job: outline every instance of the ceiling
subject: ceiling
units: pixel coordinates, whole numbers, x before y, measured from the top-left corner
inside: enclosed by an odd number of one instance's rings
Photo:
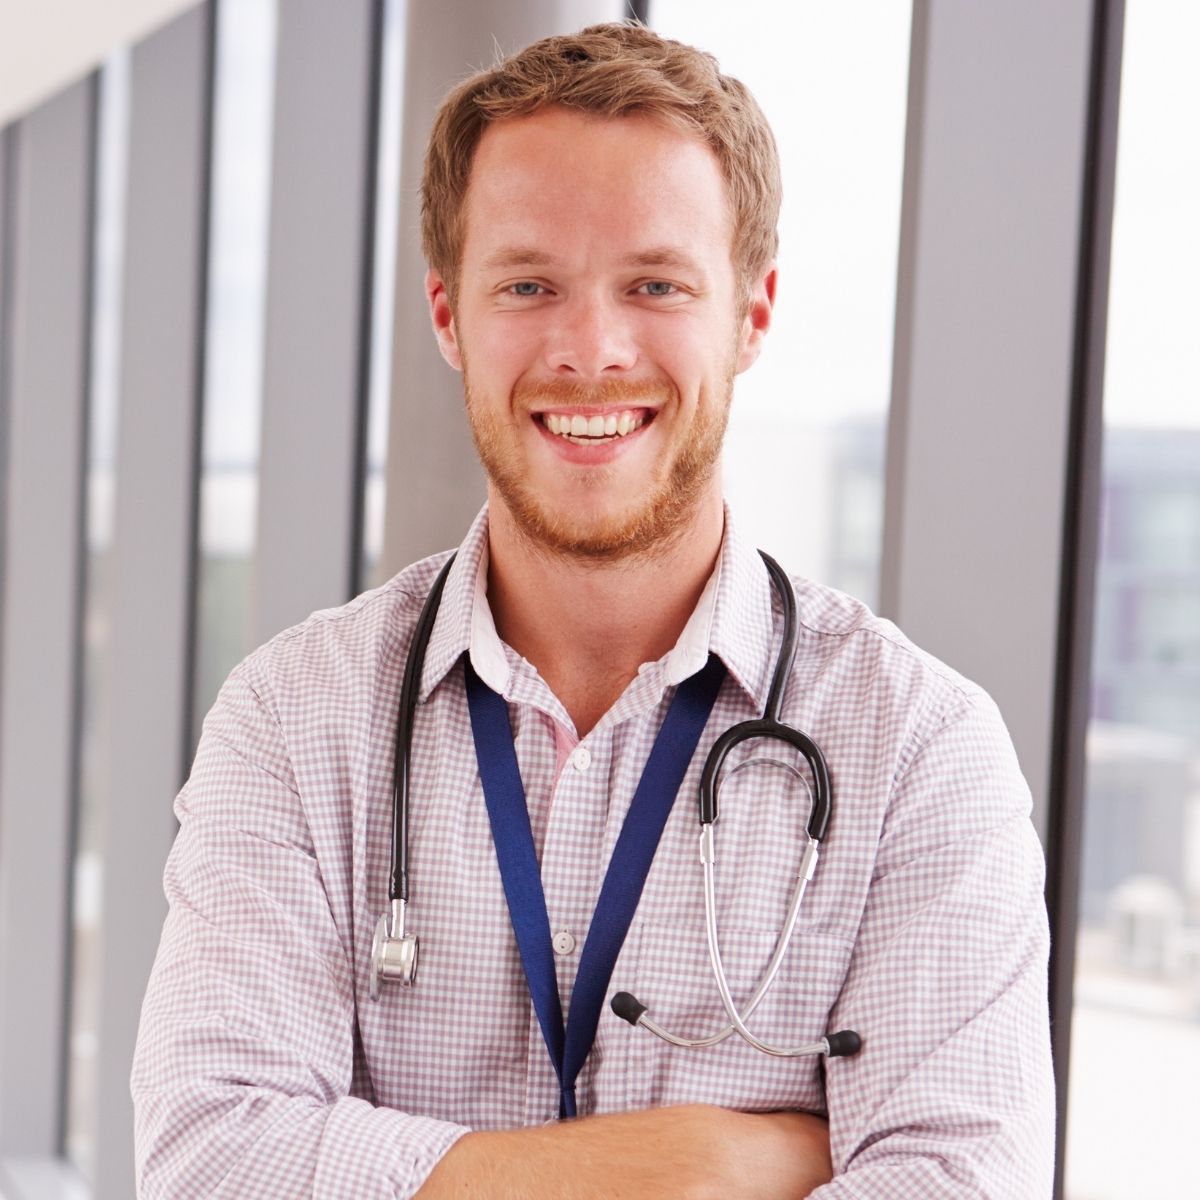
[[[0,128],[88,73],[116,49],[134,43],[199,0],[0,0]]]

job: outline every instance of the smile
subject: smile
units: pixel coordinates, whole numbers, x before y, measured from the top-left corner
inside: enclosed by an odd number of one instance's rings
[[[547,412],[536,414],[541,423],[552,433],[576,444],[593,445],[619,439],[639,429],[651,415],[648,409],[614,411],[604,414],[559,413]]]

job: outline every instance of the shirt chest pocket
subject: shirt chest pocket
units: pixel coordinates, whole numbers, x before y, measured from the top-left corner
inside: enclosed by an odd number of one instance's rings
[[[825,1112],[822,1059],[819,1055],[783,1058],[757,1051],[735,1033],[717,1046],[693,1049],[676,1048],[642,1029],[628,1031],[628,1086],[635,1106],[710,1103],[745,1111],[798,1110]],[[705,1037],[729,1025],[713,975],[702,921],[694,928],[675,928],[647,922],[638,928],[632,992],[649,1008],[649,1016],[669,1032],[684,1037]],[[841,938],[797,929],[774,983],[746,1023],[752,1033],[769,1044],[786,1048],[812,1042],[830,1032],[829,1014],[839,994],[848,966],[851,946]],[[732,995],[743,1014],[776,946],[776,931],[720,928],[722,956]]]

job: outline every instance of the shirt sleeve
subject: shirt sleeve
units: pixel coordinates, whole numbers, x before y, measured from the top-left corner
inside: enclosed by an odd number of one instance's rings
[[[354,985],[348,947],[335,923],[279,724],[241,671],[231,676],[207,721],[191,777],[175,803],[181,827],[164,875],[169,911],[143,1008],[132,1078],[139,1197],[322,1197],[391,1198],[411,1196],[464,1128],[375,1106],[357,1089]]]
[[[864,1044],[858,1057],[829,1061],[826,1080],[835,1180],[812,1193],[813,1200],[896,1200],[980,1197],[1037,1200],[1051,1196],[1055,1121],[1047,1003],[1048,932],[1043,897],[1044,857],[1028,816],[1029,795],[995,705],[980,695],[944,724],[916,751],[896,783],[880,843],[864,915],[847,979],[829,1028],[858,1028]]]

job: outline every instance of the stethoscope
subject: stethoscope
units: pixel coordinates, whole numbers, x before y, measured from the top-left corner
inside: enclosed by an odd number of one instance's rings
[[[776,1057],[854,1055],[862,1046],[858,1033],[847,1029],[795,1047],[777,1047],[758,1038],[746,1025],[778,975],[794,932],[803,895],[814,874],[831,813],[831,791],[828,768],[821,750],[806,734],[779,721],[778,712],[795,657],[798,636],[795,597],[790,580],[775,560],[760,551],[783,610],[783,633],[763,717],[729,727],[712,745],[702,770],[699,790],[700,858],[703,867],[706,935],[711,968],[729,1024],[711,1035],[690,1039],[672,1034],[647,1016],[650,1009],[626,991],[613,995],[610,1006],[615,1014],[679,1048],[715,1047],[735,1033],[755,1049]],[[813,777],[811,789],[796,768],[783,764],[806,784],[810,806],[799,870],[782,929],[766,969],[744,1009],[739,1011],[729,986],[721,954],[716,919],[714,827],[718,817],[718,781],[728,755],[738,746],[759,738],[784,742],[804,758]],[[383,982],[398,982],[404,989],[416,984],[419,938],[405,928],[408,899],[408,835],[410,763],[414,718],[425,654],[454,555],[446,561],[430,590],[419,615],[402,682],[396,738],[393,786],[392,862],[388,909],[380,917],[374,933],[369,978],[370,999],[378,1000]]]

